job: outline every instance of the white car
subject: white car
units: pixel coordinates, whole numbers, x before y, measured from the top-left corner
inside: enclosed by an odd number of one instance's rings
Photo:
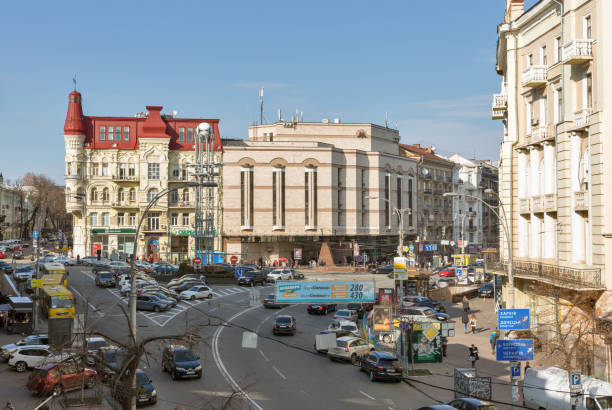
[[[180,298],[186,300],[186,299],[193,300],[203,298],[212,298],[212,291],[208,286],[198,285],[180,293]]]
[[[131,290],[131,285],[130,281],[125,281],[121,287],[120,289],[120,293],[124,296],[130,295],[129,294]],[[136,281],[136,289],[151,284],[150,282],[146,282],[141,280],[137,278]]]
[[[333,318],[334,319],[342,321],[342,320],[354,322],[357,322],[358,318],[357,312],[353,310],[345,309],[341,309],[336,312]]]
[[[290,270],[276,269],[267,274],[267,280],[273,282],[274,282],[278,280],[288,280],[292,278],[292,274]]]
[[[32,279],[35,275],[36,271],[34,267],[30,265],[18,265],[18,266],[13,272],[13,277],[17,280],[28,280]]]
[[[16,372],[23,372],[29,368],[33,368],[50,363],[58,363],[70,357],[70,354],[66,353],[56,353],[48,345],[31,345],[18,347],[10,352],[8,361],[8,365],[15,368]]]
[[[339,320],[333,320],[328,327],[328,330],[339,330],[341,329],[350,332],[353,336],[358,337],[360,336],[359,328],[355,322]]]
[[[363,339],[349,336],[345,336],[336,339],[336,345],[328,349],[327,355],[332,360],[342,360],[349,361],[354,365],[358,364],[360,358],[368,354],[376,348],[374,346]]]

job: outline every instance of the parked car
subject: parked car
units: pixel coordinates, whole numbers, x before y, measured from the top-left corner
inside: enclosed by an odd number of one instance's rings
[[[154,296],[160,299],[168,301],[170,304],[170,308],[174,307],[178,304],[179,300],[178,298],[176,299],[168,296],[163,292],[158,289],[146,289],[141,293],[139,294],[144,295],[149,295]]]
[[[23,372],[29,369],[50,363],[58,363],[70,357],[69,353],[58,353],[54,351],[47,345],[33,345],[29,346],[20,346],[11,351],[8,358],[8,365],[13,368],[18,372]]]
[[[412,323],[417,322],[446,321],[449,317],[447,313],[436,312],[432,309],[428,307],[414,307],[405,309],[401,316],[401,319]]]
[[[54,262],[63,264],[65,266],[73,266],[74,264],[74,263],[70,258],[63,256],[59,256],[55,258]]]
[[[358,320],[358,316],[356,311],[347,309],[342,309],[337,311],[336,312],[333,318],[339,320],[345,320],[353,322],[357,322]]]
[[[365,308],[363,304],[361,303],[348,303],[347,305],[347,309],[355,311],[357,313],[358,317],[361,317],[365,311]]]
[[[3,259],[7,257],[7,253],[6,249],[2,248],[1,250],[0,248],[0,259]]]
[[[292,273],[290,270],[276,269],[267,274],[267,281],[270,282],[275,282],[278,280],[288,280],[292,278]]]
[[[2,272],[8,274],[12,274],[14,270],[12,266],[9,264],[3,261],[0,261],[0,272]]]
[[[143,370],[137,368],[136,373],[137,394],[136,392],[136,406],[138,407],[144,405],[154,405],[157,401],[157,392],[151,380]],[[122,402],[126,397],[127,389],[115,389],[112,393],[116,400]],[[129,385],[131,379],[129,375],[129,371],[126,371],[119,382],[123,385]]]
[[[262,286],[266,285],[267,277],[262,271],[249,271],[247,272],[237,280],[238,285],[241,286],[245,285],[250,286],[254,286],[258,284]]]
[[[303,273],[295,271],[293,271],[293,279],[304,279],[305,277]]]
[[[525,330],[513,330],[508,333],[507,336],[508,339],[534,339],[534,349],[537,353],[537,351],[541,351],[542,347],[542,343],[537,335],[535,335],[533,331],[529,329]]]
[[[474,398],[468,397],[460,398],[450,401],[448,405],[461,410],[496,410],[496,406],[493,404],[486,401]]]
[[[95,282],[96,286],[101,287],[115,287],[115,280],[113,274],[109,271],[98,271],[95,278]]]
[[[494,295],[494,286],[493,282],[488,282],[484,284],[479,288],[478,293],[479,297],[485,298],[486,297],[493,297]]]
[[[156,272],[158,267],[166,267],[165,271],[168,272],[177,272],[180,268],[176,265],[171,264],[168,262],[159,261],[161,262],[157,262],[153,263],[153,267]]]
[[[169,372],[173,380],[177,380],[178,378],[191,377],[201,378],[202,374],[202,366],[199,361],[199,357],[186,347],[181,345],[169,345],[164,350],[162,354],[162,370],[165,372]]]
[[[372,273],[377,274],[386,274],[384,275],[392,274],[393,272],[393,265],[389,264],[381,266],[375,268]]]
[[[443,404],[434,404],[436,405],[424,406],[417,409],[418,410],[458,410],[454,407],[449,405]]]
[[[95,358],[98,354],[98,350],[102,347],[108,346],[109,345],[108,341],[104,338],[99,336],[92,336],[94,337],[89,337],[85,339],[86,348],[88,353],[87,360],[88,365],[92,366],[95,365]]]
[[[116,374],[116,369],[120,369],[123,363],[123,361],[127,356],[127,352],[117,346],[111,345],[107,346],[103,346],[98,349],[96,361],[97,367],[97,371],[100,377],[102,377],[103,381],[110,381]]]
[[[449,267],[441,270],[438,272],[439,277],[454,277],[456,276],[456,272],[454,267]]]
[[[306,306],[308,314],[321,314],[325,315],[330,311],[334,311],[338,310],[336,304],[310,304]]]
[[[97,258],[94,256],[86,256],[82,258],[80,258],[80,264],[83,265],[88,266],[92,266],[93,263],[97,261]]]
[[[438,279],[437,283],[440,288],[444,287],[455,286],[457,285],[457,281],[455,277],[443,277]]]
[[[360,370],[367,373],[371,381],[382,380],[389,380],[399,382],[402,380],[402,375],[403,369],[398,359],[394,354],[386,352],[372,351],[367,355],[362,357],[360,361]]]
[[[266,308],[282,308],[288,305],[286,304],[276,303],[275,300],[275,295],[273,294],[269,294],[263,299],[262,303],[265,309]]]
[[[273,335],[280,334],[288,334],[295,335],[297,328],[296,322],[294,317],[289,315],[280,315],[275,318],[275,321],[273,327]]]
[[[19,347],[25,346],[42,345],[48,345],[49,341],[47,334],[37,334],[28,336],[14,343],[4,345],[0,347],[0,357],[5,360],[8,360],[9,355],[11,351]]]
[[[13,251],[13,257],[16,259],[23,259],[24,257],[23,251],[20,249],[18,249]]]
[[[152,295],[142,294],[137,296],[136,308],[139,310],[148,310],[156,312],[164,311],[170,309],[172,305],[172,302],[166,299],[161,299]]]
[[[176,300],[177,304],[180,299],[180,298],[179,294],[165,287],[161,286],[158,285],[155,290],[142,292],[145,294],[151,292],[156,294],[158,293],[162,295],[166,298],[172,300]]]
[[[19,280],[29,280],[35,277],[36,271],[33,265],[20,265],[14,270],[13,275],[14,279]]]
[[[330,360],[337,360],[350,361],[353,365],[357,365],[359,363],[359,359],[374,350],[374,346],[363,339],[351,336],[346,336],[337,338],[335,347],[330,348],[327,353]]]
[[[183,275],[178,278],[173,279],[169,282],[168,283],[168,287],[170,287],[181,283],[185,281],[193,280],[197,280],[201,282],[203,282],[199,284],[203,284],[206,278],[204,275],[200,274],[187,274]]]
[[[188,300],[186,299],[192,300],[205,298],[209,299],[213,297],[212,290],[208,286],[198,285],[199,286],[194,286],[189,289],[182,292],[179,295],[181,299]]]
[[[64,391],[74,390],[80,388],[83,384],[88,388],[94,387],[97,383],[98,379],[98,375],[95,370],[88,368],[79,369],[74,361],[69,361],[57,364],[46,364],[36,368],[28,378],[27,387],[30,391],[39,395],[47,395],[54,394],[58,396]]]
[[[445,308],[440,302],[434,301],[426,297],[422,296],[416,296],[411,295],[402,297],[402,308],[417,307],[428,307],[438,312],[445,312]]]

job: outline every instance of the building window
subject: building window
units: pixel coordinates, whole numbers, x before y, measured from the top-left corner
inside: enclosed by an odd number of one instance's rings
[[[187,131],[188,142],[193,142],[193,128],[188,128]]]
[[[91,213],[90,216],[90,224],[93,228],[94,227],[98,225],[98,220],[97,215],[98,217],[97,213]]]
[[[560,37],[556,37],[554,41],[555,49],[555,56],[554,54],[555,63],[561,62],[560,61],[562,57],[562,48],[561,37],[559,36]]]
[[[396,180],[397,188],[396,186],[397,192],[396,205],[397,209],[402,209],[402,177],[398,176]]]
[[[125,214],[123,212],[119,212],[117,216],[117,223],[119,226],[123,226],[125,223]]]
[[[344,204],[342,203],[343,191],[342,193],[343,187],[343,181],[342,168],[338,167],[337,170],[337,226],[341,226],[345,225],[344,222]]]
[[[91,202],[98,201],[98,192],[96,188],[93,188],[91,192]]]
[[[528,68],[532,66],[533,60],[533,54],[528,54],[526,57],[526,64]]]
[[[183,189],[183,202],[185,203],[189,203],[190,199],[189,189],[188,188],[184,188],[186,189]]]
[[[564,110],[563,91],[561,87],[556,89],[557,93],[557,102],[558,118],[558,122],[562,122],[564,119]]]
[[[129,176],[131,177],[135,177],[135,164],[129,164],[128,173]]]
[[[125,141],[129,141],[130,137],[130,128],[129,126],[125,126],[123,129],[123,140]]]
[[[176,203],[179,201],[179,197],[178,192],[177,190],[174,190],[170,192],[170,200],[172,203]]]
[[[134,188],[131,188],[129,192],[129,201],[133,202],[134,201],[136,200],[136,192]]]
[[[160,228],[160,213],[154,212],[152,212],[147,215],[148,220],[148,230],[152,231],[161,229]]]
[[[115,135],[116,141],[121,141],[121,128],[122,127],[118,126],[116,127],[115,128]]]
[[[584,103],[584,108],[589,108],[589,109],[593,107],[593,102],[592,81],[592,75],[593,74],[589,73],[585,75],[585,83],[586,91],[585,89],[586,97]]]
[[[104,212],[103,214],[102,212],[102,226],[109,226],[110,224],[110,216],[108,212]]]
[[[184,142],[185,140],[185,129],[183,128],[179,128],[179,140],[180,142]]]
[[[102,163],[102,171],[101,175],[104,176],[108,176],[109,174],[108,164],[106,163]]]
[[[158,194],[158,190],[155,188],[153,188],[149,190],[147,194],[147,200],[149,203],[153,201]]]
[[[273,226],[278,227],[284,227],[285,223],[285,169],[282,167],[275,168],[273,170],[273,182],[272,192]]]
[[[108,141],[113,141],[114,139],[114,128],[113,126],[109,126],[108,129]]]
[[[539,125],[542,126],[546,126],[547,122],[547,97],[543,95],[540,99],[540,112]]]
[[[177,164],[173,164],[172,169],[172,177],[177,178],[178,178],[180,174],[179,165]]]
[[[525,99],[525,103],[526,129],[526,133],[527,135],[531,135],[531,130],[532,110],[532,102],[527,99]]]
[[[390,199],[391,195],[390,191],[391,187],[391,176],[388,172],[385,176],[385,186],[384,197],[385,201],[384,202],[385,224],[386,227],[390,228]]]
[[[124,202],[125,200],[125,192],[123,188],[120,188],[118,191],[118,201],[120,202]]]
[[[182,216],[182,225],[185,226],[189,226],[189,214],[187,213],[183,213]]]
[[[122,163],[120,164],[119,165],[119,179],[125,179],[126,177],[126,164]]]
[[[129,225],[131,226],[135,226],[136,224],[136,213],[130,213],[129,216]]]
[[[589,15],[584,17],[583,26],[583,32],[585,39],[592,39],[592,22],[591,15]]]
[[[544,66],[547,66],[547,52],[546,54],[547,49],[545,45],[540,48],[540,64]]]
[[[305,201],[305,226],[310,229],[316,227],[317,223],[317,168],[313,167],[309,167],[305,169],[304,189]]]
[[[106,127],[104,126],[100,126],[99,131],[100,129],[99,136],[99,140],[101,141],[105,141],[106,139]]]
[[[171,218],[170,223],[173,227],[174,226],[178,225],[178,215],[177,213],[173,213],[172,215],[171,213]]]
[[[105,202],[109,201],[110,199],[109,190],[108,188],[104,188],[102,192],[102,201]]]
[[[97,163],[93,163],[91,167],[91,172],[92,176],[98,176],[99,172],[99,164]]]
[[[240,181],[241,187],[241,227],[253,227],[253,167],[241,167]]]
[[[148,166],[148,179],[151,180],[158,180],[160,177],[160,164],[158,163],[149,163]]]

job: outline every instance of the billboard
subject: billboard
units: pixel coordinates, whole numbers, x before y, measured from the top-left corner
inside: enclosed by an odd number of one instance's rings
[[[498,309],[498,330],[523,330],[530,329],[530,311],[527,307],[527,309]]]
[[[277,281],[275,285],[276,303],[329,303],[374,302],[375,285],[373,281],[323,281],[319,282],[307,281]]]
[[[496,349],[496,361],[530,361],[534,360],[534,344],[533,339],[518,339],[514,340],[508,339],[497,340]]]

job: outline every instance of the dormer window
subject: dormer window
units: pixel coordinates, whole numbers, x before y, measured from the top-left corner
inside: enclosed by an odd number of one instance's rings
[[[106,127],[104,126],[100,126],[100,130],[99,139],[101,141],[105,141],[106,139]]]
[[[183,128],[179,128],[179,140],[180,142],[184,142],[185,140],[185,129]]]
[[[110,126],[108,128],[108,141],[113,141],[114,139],[114,127]]]

